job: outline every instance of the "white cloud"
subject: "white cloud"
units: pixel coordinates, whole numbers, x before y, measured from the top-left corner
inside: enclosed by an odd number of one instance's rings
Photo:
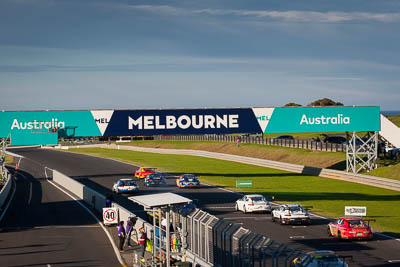
[[[219,9],[195,9],[191,10],[187,9],[174,7],[166,5],[128,5],[124,8],[143,10],[168,15],[178,15],[203,14],[217,16],[224,16],[229,15],[236,16],[260,18],[286,21],[293,22],[334,23],[340,22],[359,21],[393,22],[397,22],[400,21],[400,13],[381,13],[359,12],[329,12],[307,11],[287,10],[289,11],[261,10],[249,10]]]
[[[252,17],[276,19],[279,19],[287,21],[300,22],[314,22],[329,23],[336,22],[359,21],[370,21],[391,22],[400,21],[400,13],[379,13],[357,12],[326,12],[304,11],[297,11],[293,10],[289,11],[280,11],[258,10],[232,10],[210,9],[203,9],[201,10],[194,10],[193,13],[215,15],[231,15]]]
[[[320,76],[316,76],[314,77],[308,77],[304,78],[307,80],[322,81],[359,81],[364,80],[364,78],[358,77],[338,77]]]
[[[146,11],[156,13],[167,15],[177,16],[178,15],[186,15],[190,14],[190,11],[180,8],[170,6],[166,5],[157,5],[159,6],[153,5],[121,5],[120,7],[124,9],[129,9]]]

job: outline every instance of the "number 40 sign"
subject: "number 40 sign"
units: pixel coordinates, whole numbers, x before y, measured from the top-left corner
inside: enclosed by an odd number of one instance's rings
[[[103,221],[104,225],[117,224],[118,222],[118,209],[116,208],[103,208]]]

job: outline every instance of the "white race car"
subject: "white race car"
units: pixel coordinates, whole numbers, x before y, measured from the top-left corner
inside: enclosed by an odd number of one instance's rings
[[[236,201],[235,208],[236,211],[241,211],[245,213],[250,212],[271,212],[271,206],[270,202],[266,200],[264,196],[255,194],[251,194],[253,195],[246,195],[244,196],[240,199]]]
[[[123,193],[137,193],[139,189],[139,187],[135,181],[133,179],[129,178],[124,178],[126,179],[121,179],[115,183],[114,184],[112,190],[113,192],[118,194]]]
[[[283,204],[285,205],[280,205],[280,207],[276,209],[272,210],[272,220],[276,222],[280,222],[282,224],[310,224],[311,222],[310,215],[306,208],[313,208],[311,207],[303,207],[299,204]]]

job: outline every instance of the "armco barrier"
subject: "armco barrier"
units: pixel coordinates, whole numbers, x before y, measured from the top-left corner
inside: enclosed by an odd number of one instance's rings
[[[7,169],[6,171],[7,175],[7,180],[0,192],[0,207],[1,208],[5,202],[8,197],[12,187],[12,183],[13,179]],[[2,212],[2,210],[0,209],[0,215]]]
[[[368,185],[396,191],[400,191],[400,181],[391,179],[366,175],[349,173],[342,171],[319,168],[281,162],[236,155],[212,152],[196,150],[178,149],[163,149],[116,145],[99,144],[95,145],[91,145],[75,146],[78,147],[95,147],[113,149],[119,149],[136,151],[141,152],[155,153],[168,154],[187,155],[204,157],[218,159],[247,164],[277,169],[297,173],[322,177]]]

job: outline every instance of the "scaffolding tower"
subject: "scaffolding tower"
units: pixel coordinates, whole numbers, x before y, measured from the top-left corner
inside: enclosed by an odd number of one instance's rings
[[[178,206],[191,203],[192,200],[173,193],[160,193],[158,194],[153,194],[129,197],[130,200],[142,206],[152,215],[153,221],[153,228],[151,232],[152,248],[152,261],[151,266],[162,266],[171,267],[171,257],[176,253],[171,251],[171,236],[181,234],[178,230],[176,215],[173,211]],[[178,257],[182,255],[174,255]]]
[[[357,132],[352,132],[352,135],[346,146],[346,172],[358,173],[363,170],[370,171],[378,167],[376,161],[378,158],[378,132],[373,132],[373,134],[368,133],[368,135],[362,138],[357,135]]]

